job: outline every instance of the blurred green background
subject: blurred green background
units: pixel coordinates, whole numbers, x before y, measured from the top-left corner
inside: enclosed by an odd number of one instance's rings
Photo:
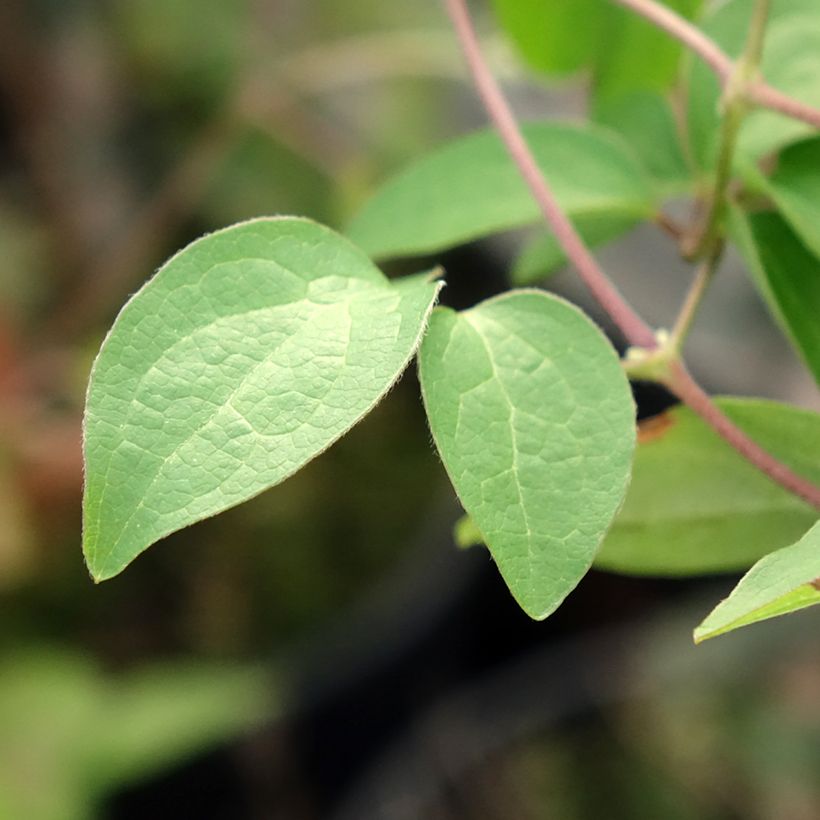
[[[820,818],[820,650],[810,613],[696,650],[690,647],[690,628],[732,581],[641,583],[595,573],[552,622],[536,626],[516,610],[483,552],[456,552],[449,533],[458,511],[430,442],[412,372],[355,431],[290,481],[237,509],[166,539],[113,581],[94,587],[80,554],[81,414],[89,363],[121,304],[171,252],[207,230],[259,214],[301,213],[341,229],[378,180],[410,158],[482,122],[439,4],[328,0],[4,0],[0,5],[0,820],[69,820],[85,818],[568,818]],[[748,289],[732,297],[741,324],[727,326],[718,306],[692,350],[704,360],[719,330],[740,339],[754,326],[762,347],[745,351],[756,363],[754,385],[728,367],[711,378],[800,402],[804,383],[783,362],[776,332],[764,326],[758,298]],[[493,62],[528,115],[583,112],[582,80],[551,87],[530,79],[500,38],[489,35]],[[504,286],[509,240],[470,247],[445,258],[454,299],[470,302]],[[630,270],[647,303],[674,299],[685,283],[647,283],[647,261],[660,258],[655,238],[643,235],[609,252],[611,263]]]

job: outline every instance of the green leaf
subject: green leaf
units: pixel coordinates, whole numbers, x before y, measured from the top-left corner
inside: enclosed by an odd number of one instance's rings
[[[596,121],[618,132],[640,157],[651,177],[666,197],[690,192],[693,184],[692,175],[681,145],[679,130],[670,103],[658,93],[645,91],[628,94],[600,104],[595,113]]]
[[[501,24],[513,41],[528,64],[533,68],[549,73],[563,74],[580,69],[592,61],[600,38],[600,16],[603,11],[603,0],[508,0],[492,0],[492,5]],[[584,25],[578,25],[578,20],[584,20]]]
[[[285,479],[332,444],[374,406],[401,374],[415,350],[440,285],[418,276],[391,283],[348,240],[309,220],[289,218],[251,220],[199,239],[172,258],[126,305],[102,346],[92,372],[85,417],[84,551],[90,571],[97,581],[114,576],[147,547],[167,534],[236,505]]]
[[[526,61],[532,68],[552,74],[564,74],[583,68],[591,68],[593,93],[597,100],[611,99],[638,90],[662,90],[670,86],[676,77],[681,48],[677,42],[633,13],[613,5],[610,0],[492,0],[496,15]],[[665,4],[686,17],[692,17],[700,7],[702,0],[666,0]]]
[[[493,233],[534,223],[540,220],[539,208],[495,132],[482,131],[457,140],[420,159],[386,183],[364,207],[349,227],[348,236],[375,258],[431,253]],[[654,193],[643,169],[628,147],[616,136],[599,127],[585,127],[553,123],[538,123],[525,126],[524,134],[564,210],[572,217],[597,217],[648,218],[654,213]]]
[[[539,281],[556,271],[567,262],[566,256],[552,232],[539,236],[526,246],[517,258],[510,273],[511,281],[517,285],[524,285]],[[593,248],[601,246],[622,236],[635,226],[636,221],[633,217],[613,216],[587,217],[577,220],[575,225],[587,244]]]
[[[780,215],[773,213],[761,213],[745,215],[737,209],[730,211],[730,227],[732,236],[745,259],[761,292],[773,314],[785,331],[813,374],[820,384],[820,259],[814,255],[801,243]]]
[[[119,675],[104,674],[90,659],[88,651],[72,651],[41,647],[16,650],[6,647],[0,674],[0,817],[31,820],[82,820],[103,816],[101,805],[104,799],[126,784],[136,784],[275,717],[278,710],[278,685],[271,674],[258,669],[197,662],[154,664]]]
[[[811,105],[820,106],[820,85],[816,82],[820,69],[820,5],[814,0],[773,0],[767,28],[761,72],[769,84],[788,95]],[[710,168],[714,164],[719,132],[719,102],[720,92],[717,80],[701,60],[692,60],[689,81],[688,123],[693,154],[702,168]],[[806,124],[758,107],[746,115],[738,138],[737,157],[739,164],[752,163],[759,158],[809,134],[813,130]],[[732,57],[737,57],[743,50],[753,6],[746,0],[731,0],[715,7],[715,11],[704,23],[704,31]]]
[[[593,94],[596,106],[636,92],[649,91],[660,92],[671,86],[677,77],[682,48],[676,40],[631,11],[615,7],[610,0],[600,0],[602,7],[600,41],[595,53],[596,59],[593,74]],[[699,12],[703,0],[664,0],[663,4],[690,20]],[[580,27],[576,17],[575,30]]]
[[[770,178],[762,180],[764,191],[771,196],[780,212],[800,239],[816,255],[820,259],[820,139],[811,139],[796,144],[785,149],[780,155],[777,168]]]
[[[556,609],[587,571],[606,530],[621,503],[628,482],[635,435],[634,408],[631,392],[615,352],[598,328],[575,307],[541,291],[511,291],[459,314],[449,309],[435,310],[419,356],[422,392],[434,440],[460,500],[484,537],[501,573],[518,603],[532,618],[543,619]]]
[[[678,406],[640,425],[631,485],[624,504],[611,529],[596,560],[596,567],[617,572],[644,575],[681,576],[745,569],[764,554],[793,542],[815,520],[817,511],[754,468],[686,407]],[[820,483],[820,414],[766,400],[716,399],[718,406],[758,443],[801,475]]]
[[[741,580],[727,599],[720,603],[693,633],[696,643],[760,621],[799,610],[820,603],[820,520],[797,542],[761,559]]]

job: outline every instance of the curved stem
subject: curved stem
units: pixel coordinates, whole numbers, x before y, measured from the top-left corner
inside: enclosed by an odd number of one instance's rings
[[[631,308],[610,282],[557,202],[526,144],[512,112],[483,58],[465,0],[444,0],[466,55],[474,81],[488,113],[498,129],[509,151],[566,254],[603,307],[633,345],[660,353],[655,336],[651,329]],[[680,359],[673,358],[663,364],[664,376],[658,379],[691,408],[739,453],[775,481],[816,507],[820,508],[820,488],[803,479],[760,447],[724,415],[692,377]]]
[[[620,5],[631,10],[678,40],[703,59],[716,75],[723,85],[727,83],[733,71],[733,61],[717,44],[691,23],[665,6],[653,0],[612,0]],[[820,129],[820,110],[794,99],[770,86],[761,80],[748,83],[746,90],[746,99],[761,107],[767,108]]]
[[[741,125],[747,111],[746,87],[750,79],[757,72],[762,55],[764,36],[770,8],[770,0],[756,0],[743,53],[735,64],[726,82],[722,103],[723,111],[720,128],[719,145],[714,181],[709,199],[708,209],[700,230],[689,247],[683,247],[684,254],[691,259],[711,256],[714,248],[721,241],[722,223],[726,208],[726,192],[731,181],[734,156]]]
[[[558,203],[552,190],[535,160],[521,132],[515,117],[485,61],[476,36],[465,0],[444,0],[466,57],[477,90],[509,153],[531,191],[559,244],[597,301],[618,327],[631,345],[651,349],[657,345],[654,333],[647,323],[635,313],[603,271]]]
[[[669,376],[665,383],[670,390],[696,413],[742,456],[779,484],[816,508],[820,508],[820,488],[798,475],[767,452],[751,439],[714,404],[709,396],[693,378],[680,360],[670,363]]]
[[[679,41],[703,59],[721,81],[727,81],[733,70],[733,61],[725,52],[696,26],[666,6],[651,0],[613,0],[618,4],[634,12]]]
[[[711,253],[700,264],[670,334],[669,346],[674,355],[680,356],[685,340],[704,295],[716,271],[723,254],[724,242],[720,239],[713,247]]]

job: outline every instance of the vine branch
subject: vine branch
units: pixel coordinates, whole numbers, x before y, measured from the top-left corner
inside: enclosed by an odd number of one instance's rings
[[[601,306],[616,323],[632,345],[660,353],[655,335],[647,323],[635,313],[606,276],[560,206],[528,147],[510,107],[483,57],[467,6],[467,0],[445,0],[446,7],[465,55],[477,90],[489,115],[526,183],[530,188],[557,240]],[[820,509],[820,488],[795,473],[754,442],[721,411],[689,373],[682,361],[676,355],[664,364],[664,376],[659,380],[706,422],[719,435],[742,456],[780,485]],[[647,0],[615,0],[629,6],[657,6]],[[733,65],[730,60],[727,77],[734,73]]]
[[[560,206],[549,184],[537,164],[521,132],[516,119],[484,58],[464,0],[444,0],[464,52],[477,90],[508,151],[533,195],[564,253],[574,266],[596,300],[617,326],[631,345],[653,350],[657,344],[653,330],[628,304],[602,269]]]
[[[682,43],[701,58],[714,72],[724,87],[728,84],[734,70],[734,61],[712,40],[693,24],[656,0],[612,0],[618,4],[631,10]],[[761,79],[750,79],[745,86],[744,95],[747,101],[808,124],[820,130],[820,110],[794,99],[772,87]]]

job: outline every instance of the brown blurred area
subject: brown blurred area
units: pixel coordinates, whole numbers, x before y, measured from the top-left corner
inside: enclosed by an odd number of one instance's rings
[[[430,442],[412,371],[375,412],[301,474],[249,503],[164,540],[113,581],[94,587],[81,557],[82,411],[88,372],[99,344],[121,306],[170,254],[204,232],[260,214],[301,213],[340,229],[385,174],[441,142],[483,122],[438,4],[332,0],[1,0],[0,5],[0,820],[67,820],[89,818],[428,818],[439,820],[650,818],[814,819],[820,816],[820,653],[810,615],[770,624],[712,648],[691,648],[690,629],[732,580],[652,582],[593,573],[553,620],[535,625],[516,609],[483,550],[456,551],[449,532],[459,512]],[[729,272],[692,343],[694,363],[717,390],[749,390],[809,404],[806,384],[752,291]],[[663,251],[656,235],[640,232],[603,255],[653,321],[661,321],[686,284],[670,260],[670,280],[652,278]],[[445,257],[451,298],[468,303],[507,286],[504,241],[456,250]],[[492,59],[526,113],[581,112],[580,86],[549,87],[527,78],[502,44],[490,37]],[[567,276],[555,286],[583,301]],[[720,333],[730,340],[711,355]],[[727,300],[739,319],[726,321]]]

